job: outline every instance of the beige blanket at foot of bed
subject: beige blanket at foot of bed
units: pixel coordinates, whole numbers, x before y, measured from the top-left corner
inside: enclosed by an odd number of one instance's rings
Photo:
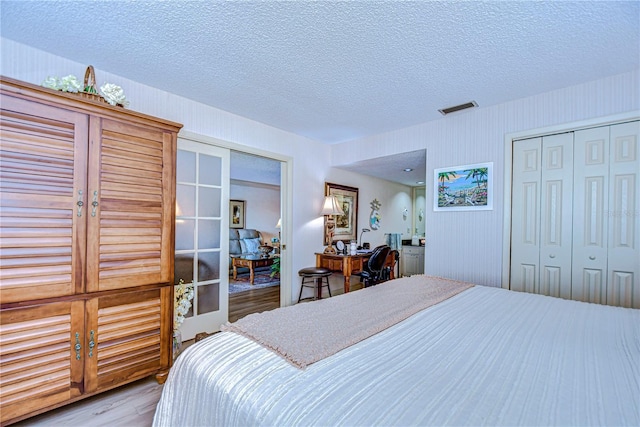
[[[447,299],[473,286],[473,284],[435,277],[420,275],[416,275],[386,282],[351,293],[310,303],[299,304],[267,312],[249,315],[232,324],[228,323],[222,326],[222,330],[236,332],[255,341],[278,354],[296,366],[304,369],[308,365],[328,357],[393,325],[424,309]]]

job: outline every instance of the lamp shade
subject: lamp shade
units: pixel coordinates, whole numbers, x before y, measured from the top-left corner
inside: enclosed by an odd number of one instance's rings
[[[336,196],[325,196],[323,207],[320,215],[344,215],[344,212],[339,203]]]

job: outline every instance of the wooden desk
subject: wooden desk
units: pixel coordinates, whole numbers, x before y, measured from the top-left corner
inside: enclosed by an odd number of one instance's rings
[[[316,267],[324,267],[336,272],[341,272],[344,277],[344,292],[348,293],[350,289],[350,276],[355,273],[362,271],[364,264],[370,258],[371,253],[355,255],[335,255],[320,253],[316,253]]]

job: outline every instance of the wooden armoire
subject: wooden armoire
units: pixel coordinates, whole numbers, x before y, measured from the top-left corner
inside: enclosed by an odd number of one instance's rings
[[[150,375],[163,382],[172,363],[174,223],[176,141],[181,125],[73,94],[59,92],[0,76],[0,411],[2,425],[10,423]]]

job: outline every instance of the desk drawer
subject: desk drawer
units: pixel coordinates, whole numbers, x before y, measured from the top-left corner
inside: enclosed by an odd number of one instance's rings
[[[352,258],[350,261],[351,265],[351,269],[352,273],[355,272],[360,272],[363,268],[363,258]]]
[[[324,258],[321,261],[321,267],[330,269],[332,271],[342,271],[342,260],[338,259],[334,259]]]

